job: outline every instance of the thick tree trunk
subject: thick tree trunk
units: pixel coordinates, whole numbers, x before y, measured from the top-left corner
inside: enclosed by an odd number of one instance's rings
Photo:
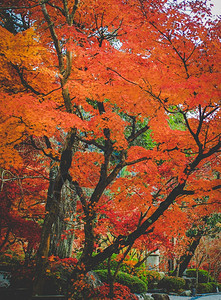
[[[46,209],[48,212],[45,217],[44,223],[42,229],[41,239],[39,247],[37,254],[36,263],[36,274],[33,289],[33,294],[38,295],[42,294],[44,286],[45,280],[45,273],[48,261],[48,260],[52,230],[53,226],[56,222],[57,217],[60,213],[60,209],[62,200],[61,194],[62,188],[69,176],[68,172],[71,165],[72,159],[72,147],[74,143],[75,139],[76,130],[73,129],[67,136],[66,143],[63,149],[61,157],[59,169],[56,178],[53,183],[53,186],[49,185],[51,196],[51,202],[47,204]]]
[[[74,188],[67,179],[62,188],[61,195],[61,201],[60,205],[59,214],[56,218],[54,225],[53,223],[51,238],[49,256],[52,255],[60,257],[58,258],[63,258],[70,257],[72,252],[72,248],[74,237],[73,231],[72,231],[74,223],[73,219],[74,219],[76,208],[76,201],[77,197]]]

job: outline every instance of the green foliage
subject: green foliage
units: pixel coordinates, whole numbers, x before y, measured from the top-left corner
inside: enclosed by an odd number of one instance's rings
[[[171,129],[174,130],[182,130],[182,131],[186,130],[185,122],[182,114],[178,112],[177,113],[171,114],[170,113],[169,124]]]
[[[159,287],[164,289],[168,291],[174,291],[176,292],[185,287],[185,280],[183,278],[170,276],[166,276],[160,280],[159,283]]]
[[[198,270],[198,282],[201,283],[207,283],[209,280],[209,282],[213,282],[215,281],[214,278],[213,278],[209,275],[208,271],[204,270],[200,270],[202,269]],[[186,272],[186,276],[189,277],[196,277],[196,269],[187,269]]]
[[[138,293],[138,294],[146,292],[148,288],[147,289],[147,284],[140,279],[136,276],[131,275],[123,272],[119,271],[116,278],[116,282],[117,282],[130,288],[131,292],[134,293]],[[108,271],[106,270],[96,270],[95,272],[97,273],[101,280],[102,281],[108,283]]]
[[[137,268],[133,269],[133,265],[128,264],[127,261],[125,263],[124,261],[120,267],[120,271],[126,273],[136,276],[144,282],[149,288],[153,288],[157,285],[161,278],[161,276],[159,272],[155,271],[151,271],[146,269],[144,264],[143,264]],[[111,269],[111,270],[115,270],[117,266],[118,263],[116,259],[118,255],[114,254],[110,263]],[[95,270],[107,270],[108,266],[107,260],[105,260],[105,261],[96,266]],[[134,260],[134,258],[130,257],[130,260]]]
[[[135,260],[128,255],[129,259],[128,259],[122,263],[121,262],[120,268],[119,270],[123,272],[137,276],[138,276],[137,273],[143,268],[144,264],[134,270],[132,274],[132,268],[134,267],[129,264],[128,265],[128,261],[133,261]],[[118,256],[117,254],[113,254],[111,258],[110,265],[110,269],[115,271],[118,265]],[[108,268],[108,259],[106,259],[106,260],[102,262],[96,266],[95,266],[94,270],[107,270]],[[136,261],[137,263],[137,260]]]
[[[136,140],[131,143],[131,145],[135,146],[141,146],[145,148],[146,149],[153,149],[156,145],[156,141],[155,143],[151,135],[152,133],[153,132],[149,129],[148,129],[139,136],[136,139]],[[136,130],[137,131],[143,128],[148,125],[148,121],[149,121],[147,118],[143,120],[142,121],[138,119],[136,122],[135,126]],[[126,129],[125,134],[126,132],[126,137],[130,136],[131,132],[131,126],[129,126],[130,130]],[[131,118],[126,117],[127,121],[131,122]]]
[[[131,275],[126,273],[120,272],[119,272],[117,276],[117,281],[120,283],[129,287],[132,293],[141,293],[147,291],[148,288],[147,283],[144,282],[136,276]]]
[[[161,280],[161,276],[159,272],[152,270],[147,270],[144,268],[140,268],[136,274],[137,278],[138,277],[143,281],[148,284],[148,288],[151,289],[157,286],[160,280]]]
[[[208,283],[199,283],[197,288],[197,292],[200,294],[208,293],[212,293],[214,291],[213,286],[214,285],[210,282]]]
[[[108,261],[106,258],[106,260],[102,262],[96,266],[95,267],[94,269],[97,270],[107,270],[108,268]],[[117,254],[113,254],[112,257],[110,264],[110,268],[111,270],[115,270],[117,267],[118,263],[115,259],[117,256]],[[120,270],[122,270],[123,266],[121,266]]]
[[[210,283],[212,286],[213,287],[212,292],[217,292],[217,287],[220,291],[219,284],[220,283],[214,282],[210,282]]]
[[[200,235],[206,235],[204,234],[210,235],[211,238],[216,238],[220,237],[217,235],[219,234],[221,230],[220,225],[221,219],[221,215],[216,213],[213,214],[209,216],[205,216],[202,220],[203,220],[203,223],[201,225],[197,225],[193,224],[192,228],[187,231],[187,236],[192,237]],[[199,200],[204,203],[205,203],[208,201],[208,197],[204,197]]]
[[[5,266],[6,268],[9,267],[9,268],[13,266],[15,266],[15,267],[21,264],[21,263],[24,259],[24,257],[21,257],[19,256],[14,252],[10,250],[8,250],[4,253],[1,253],[0,256],[0,264],[1,266]]]

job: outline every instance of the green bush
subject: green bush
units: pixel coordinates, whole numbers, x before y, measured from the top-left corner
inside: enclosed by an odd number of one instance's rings
[[[207,283],[209,278],[209,282],[214,282],[215,280],[209,275],[208,271],[204,270],[200,270],[202,269],[198,270],[198,282],[201,283]],[[196,269],[187,269],[186,272],[186,276],[189,277],[195,277],[196,279]]]
[[[200,294],[208,293],[212,293],[213,291],[213,284],[209,282],[210,283],[198,283],[197,292]]]
[[[133,272],[133,275],[136,275],[138,277],[147,284],[149,289],[151,289],[157,287],[160,280],[161,280],[161,276],[159,272],[152,270],[141,269],[135,274]]]
[[[116,278],[116,282],[126,286],[129,287],[132,293],[138,293],[138,294],[146,292],[148,288],[147,289],[147,284],[140,279],[136,276],[131,275],[123,272],[119,271]],[[98,275],[100,277],[101,281],[108,283],[108,271],[106,270],[95,270],[95,271]]]
[[[213,288],[212,292],[217,292],[217,287],[219,290],[219,284],[216,282],[212,282],[209,284],[211,284]]]
[[[176,292],[185,287],[185,280],[183,278],[170,276],[165,276],[165,277],[161,279],[159,283],[159,287],[164,289],[168,291],[174,291]]]
[[[127,258],[120,266],[119,270],[126,273],[131,274],[132,268],[132,266],[126,262],[129,260],[130,261],[135,261],[136,264],[137,260],[132,258],[131,259],[131,260]],[[111,258],[110,265],[110,269],[115,271],[118,266],[118,256],[117,254],[113,254]],[[95,265],[94,270],[107,270],[108,268],[108,259],[106,259],[106,260],[102,262],[96,266]],[[136,274],[142,267],[143,269],[144,264],[134,270],[133,275],[137,276]]]
[[[108,268],[108,261],[106,258],[106,260],[100,263],[94,267],[94,270],[107,270]],[[113,254],[112,257],[110,264],[110,268],[111,270],[115,270],[117,267],[118,263],[115,259],[117,255],[115,254]]]
[[[20,257],[13,252],[13,251],[7,250],[5,253],[1,253],[0,256],[0,263],[1,267],[5,267],[10,269],[11,267],[15,266],[20,266],[20,264],[25,260],[21,257]]]

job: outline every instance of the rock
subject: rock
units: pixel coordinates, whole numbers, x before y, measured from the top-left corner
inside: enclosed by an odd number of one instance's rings
[[[93,271],[89,271],[86,275],[87,277],[87,281],[89,285],[93,288],[96,288],[103,285],[103,284],[100,279],[98,275],[94,272]]]
[[[141,296],[143,297],[142,300],[154,300],[154,298],[149,294],[142,294]]]
[[[170,295],[174,296],[178,296],[178,294],[174,292],[169,292]]]
[[[6,271],[0,271],[0,288],[9,288],[11,284],[10,279],[11,281],[11,273]]]
[[[154,300],[154,299],[151,295],[146,293],[138,294],[135,293],[135,294],[138,299],[139,300]]]
[[[191,290],[186,290],[182,292],[181,295],[182,296],[189,296],[189,298],[192,294]]]
[[[154,294],[150,295],[152,296],[154,300],[170,300],[169,296],[166,294]]]
[[[165,277],[165,272],[159,272],[160,278],[161,279]]]
[[[196,283],[196,278],[194,277],[187,277],[183,276],[182,278],[186,281],[186,288],[189,289],[193,289],[191,288],[195,287]]]
[[[144,300],[144,296],[140,294],[135,294],[137,293],[133,294],[139,299],[137,300]]]

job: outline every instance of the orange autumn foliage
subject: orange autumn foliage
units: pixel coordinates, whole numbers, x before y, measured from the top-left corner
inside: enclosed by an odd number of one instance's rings
[[[3,6],[15,13],[21,13],[29,22],[29,28],[9,32],[5,19],[1,18],[0,39],[0,139],[1,143],[0,164],[3,169],[27,167],[21,150],[30,147],[37,152],[36,156],[48,175],[50,162],[58,166],[58,173],[55,181],[57,185],[53,192],[55,209],[48,212],[49,227],[42,227],[48,233],[54,222],[53,214],[59,210],[59,192],[67,179],[71,182],[79,200],[76,215],[80,217],[76,231],[81,232],[81,241],[84,249],[82,259],[89,270],[103,255],[93,258],[92,253],[100,239],[99,232],[105,232],[104,223],[116,238],[108,244],[106,255],[140,241],[149,231],[152,244],[155,238],[159,241],[164,236],[184,235],[186,229],[191,226],[186,208],[192,208],[193,219],[211,213],[214,209],[219,210],[220,172],[220,130],[221,126],[220,91],[220,20],[212,17],[207,1],[152,1],[148,0],[108,1],[98,0],[94,1],[54,0],[37,3],[31,0],[3,1]],[[42,240],[40,249],[46,249],[46,242]],[[199,199],[206,199],[205,205],[199,205]],[[45,255],[39,253],[39,259]],[[33,170],[38,171],[37,165]]]

